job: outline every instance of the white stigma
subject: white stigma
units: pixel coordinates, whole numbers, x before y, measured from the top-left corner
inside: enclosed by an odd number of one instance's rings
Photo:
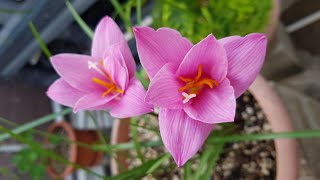
[[[184,104],[188,103],[190,100],[191,99],[197,96],[195,95],[197,94],[188,94],[184,92],[182,92],[182,96],[186,97],[185,98],[183,101]]]
[[[88,62],[88,68],[91,69],[93,68],[94,69],[98,68],[97,67],[97,62],[89,61]]]
[[[89,61],[88,62],[88,69],[93,69],[97,71],[99,73],[104,76],[104,73],[101,71],[102,70],[97,67],[98,62],[97,64],[97,62]]]

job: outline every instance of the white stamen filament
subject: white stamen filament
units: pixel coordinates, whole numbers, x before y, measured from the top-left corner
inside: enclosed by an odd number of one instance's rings
[[[186,97],[185,98],[183,101],[184,104],[188,103],[190,100],[191,99],[197,96],[195,95],[197,94],[188,94],[184,92],[182,92],[182,96]]]
[[[88,69],[93,69],[97,71],[98,73],[104,76],[105,75],[102,70],[97,67],[97,62],[89,61],[88,62]]]

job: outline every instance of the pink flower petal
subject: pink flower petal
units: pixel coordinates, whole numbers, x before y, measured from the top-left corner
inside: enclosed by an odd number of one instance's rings
[[[104,77],[96,71],[93,69],[89,69],[88,66],[88,62],[91,61],[95,61],[92,57],[84,55],[72,54],[59,54],[52,57],[51,58],[51,62],[53,66],[56,71],[61,77],[66,82],[73,87],[79,90],[86,92],[96,91],[102,88],[102,87],[92,81],[93,76],[94,77],[104,79]]]
[[[144,99],[146,92],[140,81],[133,77],[130,81],[130,82],[123,96],[118,98],[112,101],[115,101],[112,106],[111,110],[111,114],[113,117],[120,118],[124,118],[136,116],[144,114],[153,111],[153,106],[145,102]]]
[[[177,68],[183,59],[186,54],[192,46],[192,43],[188,40],[180,35],[180,33],[175,30],[168,28],[161,28],[156,31],[154,29],[147,27],[137,27],[133,28],[136,39],[137,47],[141,63],[146,71],[151,80],[159,70],[167,63],[171,63]]]
[[[267,44],[267,40],[264,34],[253,33],[246,36],[245,37],[233,36],[225,38],[219,40],[219,42],[225,49],[227,53],[228,61],[228,72],[227,76],[231,84],[234,88],[235,92],[235,96],[238,97],[245,91],[246,91],[255,79],[259,72],[263,64],[265,57]]]
[[[195,77],[198,71],[198,66],[202,63],[203,71],[208,75],[216,81],[220,82],[226,77],[227,71],[227,58],[226,53],[222,46],[220,45],[212,34],[211,34],[197,44],[193,46],[185,57],[178,69],[177,75],[185,77],[191,77],[189,78]]]
[[[116,49],[115,49],[111,55],[105,57],[104,62],[104,66],[105,70],[109,73],[113,80],[121,90],[125,90],[129,82],[129,77],[127,67],[126,69],[125,64],[121,64],[124,62],[120,51]]]
[[[182,109],[184,104],[182,103],[183,99],[181,92],[179,92],[179,88],[183,86],[176,77],[174,73],[174,67],[170,62],[162,67],[154,77],[149,86],[145,100],[145,101],[153,104],[156,106],[165,108]]]
[[[159,123],[161,136],[164,144],[169,151],[172,155],[176,163],[179,167],[183,166],[201,147],[208,136],[212,130],[214,125],[210,124],[203,123],[199,121],[191,119],[183,110],[175,110],[160,108],[159,117]]]
[[[98,92],[94,92],[90,94],[88,94],[79,99],[76,103],[73,110],[75,113],[81,110],[100,110],[102,105],[104,105],[111,101],[119,95],[117,92],[117,94],[107,95],[106,97],[102,97],[102,93]]]
[[[62,79],[60,78],[61,79],[57,79],[49,88],[47,92],[47,95],[53,100],[63,105],[71,107],[74,107],[75,103],[83,96],[86,94],[72,87]]]
[[[95,33],[93,38],[92,47],[91,53],[93,57],[100,59],[102,59],[105,52],[109,47],[115,44],[119,44],[120,50],[123,55],[130,77],[134,76],[135,68],[136,70],[136,65],[130,50],[126,41],[121,31],[115,22],[110,17],[106,16],[99,23],[96,28]]]
[[[213,124],[217,123],[230,122],[234,121],[236,107],[236,103],[234,95],[234,91],[228,79],[223,80],[219,86],[213,89],[206,88],[202,90],[198,96],[193,99],[192,103],[184,108],[185,112],[192,118],[200,121],[204,123],[208,123]]]

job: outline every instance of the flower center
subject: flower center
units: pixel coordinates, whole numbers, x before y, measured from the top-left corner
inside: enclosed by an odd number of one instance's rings
[[[93,82],[102,86],[106,88],[107,89],[102,95],[102,97],[104,97],[109,94],[112,93],[118,93],[123,94],[123,90],[117,87],[116,83],[115,83],[110,75],[105,69],[103,63],[102,59],[100,62],[100,65],[103,68],[100,68],[98,67],[96,62],[88,61],[88,68],[91,69],[95,70],[100,74],[107,77],[107,80],[102,80],[98,78],[94,77],[92,79]]]
[[[179,79],[185,83],[187,84],[179,89],[179,92],[182,92],[183,100],[184,105],[185,103],[189,102],[189,100],[195,97],[199,94],[201,89],[206,85],[212,88],[215,86],[219,86],[219,83],[215,80],[208,78],[206,78],[202,77],[203,73],[202,72],[202,65],[201,63],[198,67],[198,71],[197,75],[193,78],[188,78],[180,76]]]

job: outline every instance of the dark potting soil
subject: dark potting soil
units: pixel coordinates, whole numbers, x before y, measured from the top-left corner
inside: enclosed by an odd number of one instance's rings
[[[231,143],[225,144],[224,148],[217,161],[215,169],[212,175],[212,179],[217,180],[240,180],[238,179],[249,180],[264,179],[268,180],[275,179],[276,171],[276,155],[274,141],[269,140],[267,141],[254,141]],[[232,134],[244,134],[267,133],[271,133],[271,127],[259,105],[250,93],[246,92],[237,99],[237,105],[235,121],[233,123]],[[138,137],[140,142],[155,141],[160,139],[159,135],[158,120],[153,116],[148,115],[142,117],[138,122]],[[141,179],[147,180],[152,179],[173,179],[177,180],[182,179],[184,173],[182,168],[177,168],[172,157],[168,161],[164,162],[160,169],[152,174]],[[148,147],[141,149],[143,155],[147,160],[154,159],[167,152],[167,150],[163,147]],[[138,166],[142,163],[138,157],[135,150],[131,150],[129,153],[129,159],[127,160],[130,169]],[[199,158],[193,158],[189,161],[192,161],[191,168],[195,173],[199,165]],[[223,124],[217,124],[214,129],[221,129],[226,128]],[[196,157],[201,154],[201,150],[194,156]]]
[[[69,153],[70,145],[67,141],[61,140],[59,140],[53,144],[53,149],[52,149],[55,154],[59,155],[64,159],[69,159],[70,155]],[[54,159],[50,159],[49,163],[50,163],[53,169],[56,173],[61,173],[66,169],[67,165],[65,162],[62,162]],[[68,135],[64,128],[58,128],[53,131],[53,133],[54,135],[59,136],[63,138],[68,138]]]
[[[274,141],[270,140],[266,141],[254,141],[234,143],[230,143],[226,144],[223,151],[220,156],[213,174],[213,179],[224,179],[228,180],[239,179],[251,180],[260,179],[268,179],[272,180],[275,179],[276,171],[276,155]],[[271,127],[259,105],[251,94],[247,92],[237,99],[237,108],[235,122],[239,129],[237,133],[245,134],[266,133],[271,133]]]

